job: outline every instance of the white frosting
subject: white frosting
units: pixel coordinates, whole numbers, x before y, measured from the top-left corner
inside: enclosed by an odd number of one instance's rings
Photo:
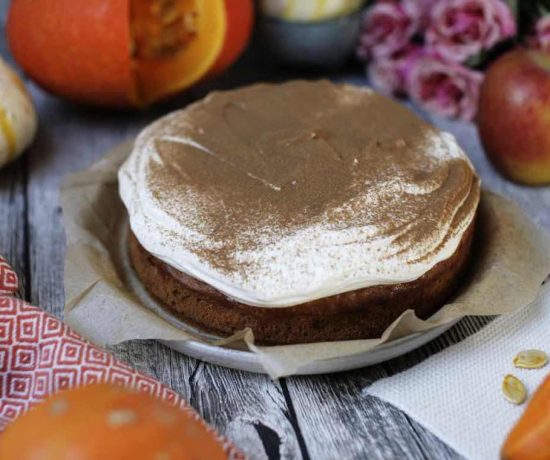
[[[138,137],[133,152],[119,171],[120,195],[128,211],[132,231],[147,251],[176,269],[207,283],[228,296],[247,305],[265,307],[286,307],[325,297],[374,285],[408,282],[418,278],[455,252],[465,231],[474,218],[476,206],[471,206],[465,210],[461,206],[475,194],[479,195],[479,184],[476,177],[472,190],[459,199],[456,207],[431,235],[417,244],[404,244],[397,239],[407,231],[407,227],[416,225],[414,219],[398,232],[384,236],[376,225],[354,226],[338,229],[328,224],[328,219],[321,218],[306,227],[273,238],[265,231],[259,245],[252,250],[236,250],[234,260],[248,269],[228,271],[212,266],[196,249],[206,247],[214,251],[216,244],[200,226],[189,226],[186,222],[195,222],[201,217],[201,197],[191,189],[186,191],[185,200],[174,203],[159,200],[150,189],[148,173],[151,163],[162,164],[155,141],[162,138],[169,141],[192,145],[206,155],[212,154],[207,147],[198,144],[196,139],[183,136],[174,128],[185,122],[184,112],[177,112],[150,126]],[[355,210],[375,207],[379,196],[403,193],[420,195],[432,192],[430,181],[415,183],[395,179],[379,183],[367,192],[349,201],[331,212],[344,214]],[[425,152],[437,162],[445,162],[456,157],[471,165],[451,134],[434,132],[426,140]],[[171,206],[179,206],[184,218],[178,220],[170,210]],[[462,210],[465,215],[458,220],[453,217]]]

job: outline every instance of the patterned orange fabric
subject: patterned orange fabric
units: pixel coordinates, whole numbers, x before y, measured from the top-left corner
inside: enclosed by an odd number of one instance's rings
[[[65,389],[88,384],[105,382],[116,383],[152,394],[192,414],[197,419],[201,418],[178,394],[155,379],[142,373],[115,359],[112,355],[88,342],[59,320],[37,307],[32,306],[12,296],[18,289],[17,275],[0,255],[0,432],[10,422],[34,404],[43,400],[50,394]],[[244,454],[225,438],[218,435],[219,442],[223,444],[228,457],[232,459],[245,459]]]

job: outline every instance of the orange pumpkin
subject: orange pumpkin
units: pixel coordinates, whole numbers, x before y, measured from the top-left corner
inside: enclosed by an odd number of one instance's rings
[[[521,418],[507,438],[502,450],[502,458],[506,460],[550,460],[550,377],[549,375],[533,396],[529,404]]]
[[[226,459],[221,443],[217,442],[213,434],[188,411],[181,410],[145,393],[131,391],[118,386],[100,384],[61,392],[31,410],[8,426],[0,438],[0,459],[5,460],[28,460],[32,459],[51,460],[76,459],[103,460],[107,458],[118,459],[161,459],[168,458],[173,460]]]
[[[76,101],[90,104],[125,107],[146,105],[185,89],[209,74],[219,73],[236,60],[248,42],[253,22],[253,0],[12,0],[7,23],[7,34],[11,50],[17,62],[39,84],[52,92]]]

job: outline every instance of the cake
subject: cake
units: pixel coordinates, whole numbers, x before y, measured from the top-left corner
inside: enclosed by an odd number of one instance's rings
[[[429,318],[449,300],[463,279],[469,261],[481,186],[474,168],[451,134],[441,132],[401,105],[366,88],[323,81],[294,81],[282,84],[258,84],[234,90],[213,93],[186,108],[163,117],[145,129],[136,140],[132,153],[119,170],[120,195],[129,213],[129,252],[133,267],[146,289],[160,302],[190,324],[221,336],[249,327],[260,344],[286,344],[376,338],[405,311],[412,308],[420,318]]]

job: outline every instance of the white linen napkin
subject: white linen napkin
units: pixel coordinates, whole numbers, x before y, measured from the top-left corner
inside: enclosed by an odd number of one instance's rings
[[[522,350],[536,348],[550,354],[550,282],[546,282],[536,300],[518,312],[498,318],[475,334],[429,358],[408,370],[378,381],[364,389],[364,393],[376,396],[401,409],[465,457],[472,460],[498,459],[501,447],[507,435],[527,405],[515,406],[504,399],[501,389],[503,377],[510,373],[521,379],[527,387],[530,396],[550,372],[550,365],[536,370],[516,369],[512,363],[514,356]]]

